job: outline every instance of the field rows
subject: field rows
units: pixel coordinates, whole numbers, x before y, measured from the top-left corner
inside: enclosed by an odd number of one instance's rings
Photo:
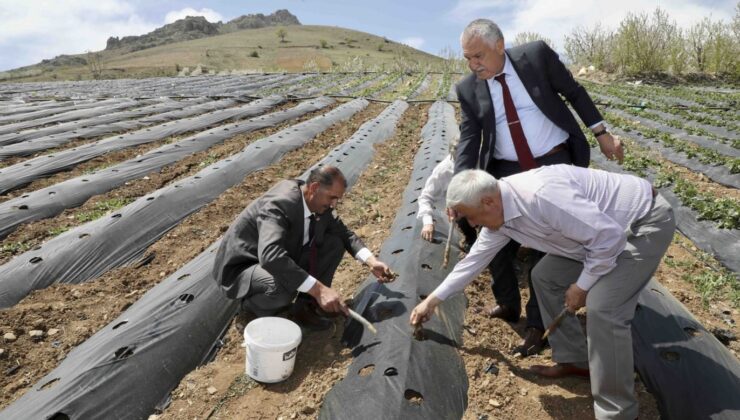
[[[449,137],[456,129],[451,105],[408,104],[412,101],[452,101],[458,74],[330,73],[326,74],[282,74],[0,85],[0,308],[0,329],[18,336],[0,359],[3,415],[36,413],[39,417],[74,409],[77,414],[108,413],[112,418],[131,411],[138,400],[137,417],[147,418],[177,384],[201,363],[214,357],[221,363],[236,351],[230,324],[236,307],[222,298],[210,276],[210,263],[218,238],[245,205],[283,177],[297,177],[318,163],[338,165],[360,189],[352,191],[348,217],[386,260],[395,261],[392,246],[380,247],[385,239],[405,244],[419,234],[414,227],[402,240],[394,239],[393,214],[405,215],[404,226],[414,226],[413,200],[435,163],[412,165],[413,155],[436,161],[446,153],[440,123]],[[735,96],[699,95],[687,90],[674,98],[655,100],[663,114],[634,114],[629,102],[646,87],[621,97],[595,86],[601,98],[620,104],[604,114],[611,126],[628,139],[626,169],[647,177],[689,209],[685,220],[703,228],[705,235],[685,234],[732,270],[721,269],[718,276],[737,277],[737,242],[727,245],[727,238],[738,238],[740,211],[737,117],[706,106],[719,106]],[[396,191],[369,197],[365,172],[381,179],[390,176],[382,171],[395,160],[372,152],[386,148],[385,142],[404,152],[396,178],[384,181]],[[170,372],[157,379],[158,394],[147,395],[149,387],[121,398],[121,389],[132,390],[148,378],[149,370],[127,364],[137,362],[150,366],[172,357]],[[91,381],[119,397],[105,408],[64,394]],[[666,105],[676,101],[691,107],[703,107],[701,115],[678,127],[668,121],[684,121],[683,110]],[[738,284],[725,280],[720,296],[736,305],[740,300]],[[470,405],[480,412],[487,402],[485,395],[472,390]],[[343,263],[343,277],[364,272],[352,263]],[[344,281],[347,295],[360,290],[360,280]],[[334,381],[323,385],[317,403],[341,376],[333,375]],[[330,95],[367,97],[388,104],[362,99],[333,99]],[[438,331],[445,337],[458,337],[463,330]],[[413,293],[407,307],[434,285]],[[236,408],[227,397],[223,417]],[[106,382],[97,382],[100,368],[107,371]],[[406,319],[401,316],[392,321],[402,330]],[[376,223],[383,225],[376,232],[363,229]],[[232,385],[240,382],[234,375],[223,377]],[[232,346],[218,356],[224,339]],[[42,330],[41,338],[31,338],[30,330]],[[202,404],[215,410],[215,402],[208,399]],[[469,372],[471,357],[462,357]],[[270,409],[283,414],[278,402]],[[421,130],[428,118],[432,128]],[[709,257],[702,264],[718,264]],[[453,317],[462,326],[460,313]],[[352,358],[343,358],[346,368]]]

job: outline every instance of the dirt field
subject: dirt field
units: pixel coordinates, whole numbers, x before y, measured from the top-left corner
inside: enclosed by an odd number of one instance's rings
[[[173,229],[147,251],[155,258],[146,266],[118,268],[91,282],[80,285],[59,285],[35,292],[12,308],[0,310],[0,334],[12,333],[18,338],[0,343],[0,409],[9,405],[64,359],[67,353],[125,310],[155,284],[185,264],[218,238],[246,205],[279,180],[297,176],[348,137],[364,122],[378,115],[386,105],[374,103],[350,119],[327,130],[303,148],[288,154],[278,163],[252,175]],[[300,419],[317,417],[325,394],[345,375],[352,354],[339,343],[344,321],[338,317],[332,330],[307,334],[298,350],[294,374],[287,380],[275,385],[258,384],[245,375],[242,334],[233,323],[215,360],[186,376],[172,394],[171,405],[162,413],[151,416],[160,419]],[[550,351],[523,360],[509,354],[524,332],[525,319],[513,325],[478,314],[475,309],[493,302],[486,273],[467,289],[469,303],[460,352],[470,381],[466,419],[593,418],[593,410],[588,381],[578,379],[542,380],[527,371],[532,364],[550,364]],[[378,146],[374,161],[341,203],[338,211],[348,225],[356,231],[376,253],[386,238],[408,180],[429,104],[410,105],[400,122],[393,138]],[[113,198],[132,199],[199,170],[203,161],[222,158],[243,148],[246,144],[294,123],[241,136],[117,189],[51,219],[31,223],[4,240],[3,245],[21,241],[32,246],[77,223],[76,215],[93,207],[97,202]],[[658,272],[657,278],[709,329],[727,329],[738,335],[739,311],[721,299],[705,304],[693,285],[683,280],[683,274],[712,269],[686,239],[677,236]],[[369,272],[347,256],[334,279],[334,286],[348,299]],[[122,161],[146,150],[131,149],[56,177],[55,182],[68,178],[88,168]],[[638,381],[636,388],[641,405],[640,419],[659,418],[655,402]],[[42,339],[31,339],[30,330],[44,330]],[[728,347],[737,356],[740,344],[733,340]],[[6,260],[21,251],[5,251],[0,257]],[[48,180],[32,186],[27,191],[48,184]],[[523,299],[527,299],[527,289],[522,282]]]

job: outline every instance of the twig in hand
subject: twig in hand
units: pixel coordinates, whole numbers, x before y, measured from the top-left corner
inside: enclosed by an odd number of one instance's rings
[[[367,320],[359,314],[351,309],[348,309],[351,317],[359,322],[366,328],[374,334],[377,335],[377,329]]]
[[[550,335],[559,325],[560,324],[567,313],[567,308],[564,308],[556,317],[547,328],[542,337],[542,340],[546,339],[548,335]]]
[[[451,243],[451,239],[453,231],[454,225],[452,220],[450,220],[449,223],[448,235],[446,244],[444,252],[444,257],[442,267],[442,269],[446,269],[448,265],[449,261],[450,247]]]

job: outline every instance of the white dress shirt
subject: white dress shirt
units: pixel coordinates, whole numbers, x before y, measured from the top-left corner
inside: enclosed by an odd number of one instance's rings
[[[303,245],[305,246],[309,241],[309,236],[310,218],[314,215],[309,209],[305,200],[305,198],[302,193],[302,200],[304,212],[304,224]],[[317,279],[309,274],[305,281],[299,286],[297,290],[304,293],[308,292],[313,287],[317,280]],[[355,257],[359,262],[365,263],[368,258],[372,256],[372,252],[367,248],[365,247],[358,252]]]
[[[455,266],[453,270],[432,294],[443,300],[452,294],[461,290],[484,270],[492,258],[512,239],[526,247],[583,262],[584,267],[576,283],[582,290],[589,290],[599,279],[614,268],[617,257],[624,249],[631,225],[649,212],[653,200],[651,184],[647,181],[631,175],[625,175],[561,164],[543,167],[500,179],[499,184],[503,206],[504,224],[496,231],[484,227],[467,256]]]
[[[503,69],[499,74],[503,73],[519,118],[523,131],[532,154],[536,158],[544,155],[556,146],[566,141],[570,135],[546,117],[533,101],[513,66],[507,54],[504,54],[505,61]],[[496,140],[493,155],[495,159],[514,161],[518,161],[505,111],[501,84],[493,78],[487,80],[489,88],[495,116]],[[602,123],[602,121],[588,127],[592,128]]]
[[[437,165],[427,180],[423,189],[418,199],[418,207],[417,218],[422,219],[423,225],[434,224],[433,213],[434,209],[433,204],[436,201],[445,199],[447,188],[454,173],[454,162],[451,156],[449,155]]]

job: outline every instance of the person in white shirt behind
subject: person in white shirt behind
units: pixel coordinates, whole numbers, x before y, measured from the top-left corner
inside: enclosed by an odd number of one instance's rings
[[[439,201],[445,197],[449,183],[454,174],[454,158],[459,137],[455,136],[450,139],[448,156],[436,165],[427,181],[418,199],[418,207],[417,218],[422,220],[423,225],[420,237],[432,243],[435,229],[434,212],[434,203]],[[477,235],[476,231],[466,223],[457,224],[464,236],[464,248],[474,243],[476,239]]]
[[[635,419],[638,415],[638,404],[634,394],[633,357],[631,327],[639,293],[654,273],[673,237],[675,222],[672,207],[642,178],[568,165],[554,165],[532,170],[497,180],[483,170],[466,170],[454,176],[448,188],[446,205],[473,224],[482,226],[478,239],[469,253],[434,291],[411,312],[410,323],[416,325],[428,321],[437,306],[449,296],[463,290],[487,265],[490,260],[511,240],[547,253],[532,270],[532,280],[546,326],[565,308],[568,314],[557,329],[549,336],[554,366],[532,366],[532,371],[539,375],[554,378],[570,375],[590,377],[596,419]],[[574,313],[584,305],[587,309],[587,340]]]

